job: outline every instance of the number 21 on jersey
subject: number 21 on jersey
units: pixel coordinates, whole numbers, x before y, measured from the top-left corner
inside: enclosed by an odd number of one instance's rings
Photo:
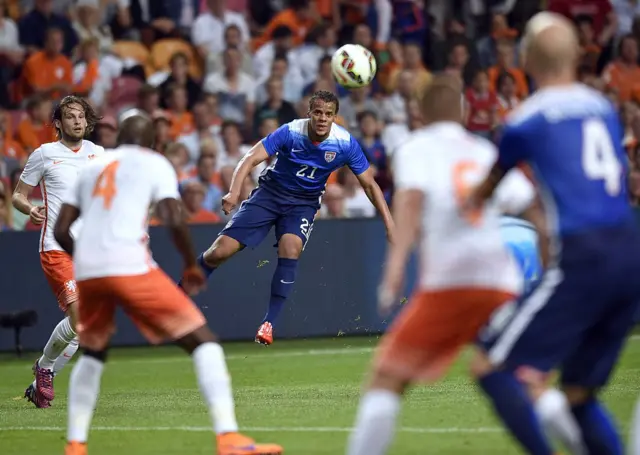
[[[594,118],[585,120],[582,126],[583,133],[582,164],[585,175],[592,180],[603,180],[605,190],[609,196],[617,196],[621,190],[621,178],[622,166],[616,154],[616,150],[611,138],[611,134],[603,121],[599,119]]]
[[[105,167],[98,177],[93,190],[92,195],[95,198],[101,197],[103,200],[104,207],[107,211],[110,209],[114,198],[116,194],[116,173],[120,163],[117,161],[113,161]]]

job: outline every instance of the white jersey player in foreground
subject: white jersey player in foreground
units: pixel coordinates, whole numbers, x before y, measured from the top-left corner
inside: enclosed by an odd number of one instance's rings
[[[71,359],[78,347],[75,328],[76,319],[74,305],[77,300],[76,284],[74,279],[72,260],[62,249],[53,236],[53,229],[65,194],[76,179],[79,171],[91,160],[103,154],[104,149],[83,138],[91,133],[97,121],[97,117],[91,105],[83,99],[75,96],[67,96],[54,108],[53,121],[60,141],[43,144],[30,155],[13,195],[12,201],[15,208],[28,215],[33,224],[42,225],[39,249],[42,268],[61,309],[67,315],[55,328],[34,367],[35,381],[25,390],[25,397],[39,408],[48,408],[54,398],[53,377]],[[44,206],[34,206],[29,199],[34,189],[39,184],[44,200]]]
[[[463,347],[474,342],[480,330],[489,320],[494,311],[515,298],[522,290],[523,280],[517,264],[505,246],[500,229],[500,210],[519,214],[532,205],[535,193],[532,185],[520,171],[515,170],[504,182],[495,201],[470,215],[463,213],[461,205],[470,189],[487,174],[498,153],[492,143],[469,133],[463,128],[461,106],[462,88],[458,80],[450,76],[438,76],[427,89],[422,100],[425,127],[412,133],[410,140],[398,149],[394,158],[394,180],[397,189],[393,205],[395,224],[400,232],[388,251],[383,280],[379,292],[379,309],[385,315],[398,303],[403,287],[405,266],[415,243],[420,243],[421,265],[419,287],[383,338],[374,361],[372,378],[361,401],[355,428],[349,443],[347,455],[383,455],[391,442],[402,395],[409,386],[417,382],[432,383],[442,377]]]
[[[170,230],[174,241],[185,262],[185,270],[182,283],[185,292],[194,293],[204,287],[205,279],[197,263],[188,229],[184,221],[179,200],[177,176],[168,159],[152,150],[155,134],[150,118],[133,113],[122,121],[116,150],[86,167],[65,199],[55,229],[55,238],[73,259],[79,293],[78,314],[80,344],[84,351],[71,373],[68,403],[68,426],[66,455],[86,455],[89,429],[96,403],[110,339],[115,329],[115,310],[119,305],[150,341],[155,343],[167,338],[175,341],[192,356],[199,384],[214,422],[218,455],[274,455],[283,453],[278,445],[260,445],[238,432],[230,381],[222,349],[199,309],[152,260],[146,242],[149,207],[154,204],[156,214]],[[84,221],[75,242],[70,232],[71,226],[81,215]]]

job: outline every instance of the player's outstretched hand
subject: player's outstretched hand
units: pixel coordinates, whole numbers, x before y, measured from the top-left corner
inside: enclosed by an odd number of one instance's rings
[[[30,211],[30,221],[35,225],[40,225],[44,222],[45,218],[45,207],[43,206],[34,206]]]
[[[222,208],[223,212],[227,215],[229,215],[237,205],[238,201],[238,195],[232,194],[234,193],[228,192],[222,199]]]
[[[186,269],[183,274],[182,285],[183,288],[188,295],[194,295],[202,291],[205,287],[206,279],[201,269],[197,266],[193,266]]]

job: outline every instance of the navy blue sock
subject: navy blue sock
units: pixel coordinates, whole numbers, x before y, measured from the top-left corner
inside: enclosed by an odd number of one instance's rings
[[[590,455],[621,455],[625,452],[614,422],[600,402],[595,399],[591,400],[581,405],[572,407],[572,411],[582,431],[582,436]]]
[[[208,279],[213,272],[216,268],[217,267],[212,267],[206,264],[204,260],[204,253],[202,253],[198,256],[197,261],[198,265],[200,266],[204,273],[206,278]],[[178,281],[178,286],[182,288],[182,279],[180,279],[179,283]]]
[[[279,258],[277,266],[272,279],[271,288],[271,293],[268,310],[262,322],[269,322],[274,325],[283,307],[285,302],[293,287],[295,280],[298,260],[294,259]]]
[[[495,371],[479,379],[479,384],[491,400],[495,411],[506,426],[530,455],[552,455],[553,451],[545,436],[532,404],[524,388],[517,380],[512,373],[505,371]]]

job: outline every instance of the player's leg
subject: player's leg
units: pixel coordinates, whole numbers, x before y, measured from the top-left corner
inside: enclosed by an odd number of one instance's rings
[[[466,344],[472,342],[481,326],[487,321],[492,311],[509,300],[511,296],[491,291],[447,291],[443,292],[419,294],[406,306],[385,335],[377,351],[371,380],[360,402],[355,427],[348,444],[347,455],[383,455],[392,441],[402,396],[408,385],[415,382],[434,382],[444,375],[462,347]]]
[[[473,365],[478,383],[490,400],[497,415],[528,453],[536,455],[551,455],[553,451],[535,411],[528,389],[544,387],[548,380],[550,371],[573,349],[578,345],[586,323],[580,319],[580,310],[575,308],[578,301],[581,305],[587,300],[575,294],[577,277],[552,268],[547,271],[542,281],[532,294],[526,298],[488,352],[488,362]]]
[[[583,455],[587,453],[583,443],[581,431],[572,413],[567,399],[563,392],[549,385],[550,381],[543,380],[524,387],[534,403],[534,410],[545,432],[550,439],[558,441],[571,455]],[[477,381],[493,371],[493,366],[490,362],[484,349],[480,346],[475,352],[470,364],[471,375]]]
[[[65,450],[65,455],[85,455],[87,451],[87,444],[90,426],[100,390],[101,379],[107,355],[108,344],[115,327],[114,321],[116,304],[111,290],[110,277],[79,282],[81,301],[77,302],[78,318],[82,328],[79,338],[83,352],[71,371],[68,396],[68,409],[67,444]]]
[[[167,276],[158,269],[145,275],[133,277],[120,277],[119,296],[125,311],[133,320],[150,342],[155,343],[167,338],[175,340],[192,357],[199,386],[209,410],[217,438],[218,455],[242,455],[281,454],[282,448],[276,445],[265,445],[255,444],[253,440],[239,433],[235,413],[230,377],[226,364],[223,351],[215,336],[207,326],[204,316],[191,300],[175,286]]]
[[[616,425],[612,417],[597,397],[598,390],[606,384],[617,361],[627,336],[634,324],[633,316],[637,310],[637,298],[623,302],[612,303],[604,307],[598,321],[586,335],[580,349],[574,352],[563,364],[561,383],[571,407],[572,412],[581,428],[584,440],[589,453],[618,455],[623,453],[623,445]]]
[[[68,315],[57,324],[43,350],[43,354],[36,362],[33,367],[35,379],[32,385],[26,390],[25,395],[38,406],[43,400],[50,401],[54,399],[55,395],[53,384],[53,378],[58,369],[54,367],[60,358],[59,367],[64,366],[69,359],[63,357],[64,353],[72,356],[77,348],[77,341],[74,321],[73,306],[78,299],[76,285],[73,275],[73,264],[71,258],[65,253],[57,251],[41,252],[41,263],[46,277],[58,301],[59,306]]]
[[[278,262],[271,281],[271,290],[268,309],[263,319],[256,335],[255,341],[261,344],[270,345],[273,341],[273,329],[284,305],[294,286],[299,258],[311,234],[314,218],[317,211],[315,206],[297,206],[288,210],[286,214],[279,218],[276,223],[276,235],[278,250]]]
[[[198,257],[198,262],[207,278],[222,264],[238,252],[246,247],[254,248],[258,246],[266,236],[274,223],[277,215],[273,207],[275,203],[267,193],[256,189],[249,199],[243,202],[238,210],[224,228],[211,246]]]
[[[534,403],[536,413],[546,434],[553,440],[558,441],[567,449],[570,454],[577,455],[587,454],[581,435],[581,431],[571,412],[570,407],[565,395],[559,390],[551,386],[551,380],[532,383],[527,386],[527,391]],[[470,363],[470,372],[473,378],[477,381],[482,377],[489,374],[493,370],[493,366],[490,362],[487,353],[501,333],[514,317],[523,301],[519,299],[497,310],[492,316],[490,321],[480,333],[477,345]],[[527,293],[523,298],[527,297],[531,293]]]

